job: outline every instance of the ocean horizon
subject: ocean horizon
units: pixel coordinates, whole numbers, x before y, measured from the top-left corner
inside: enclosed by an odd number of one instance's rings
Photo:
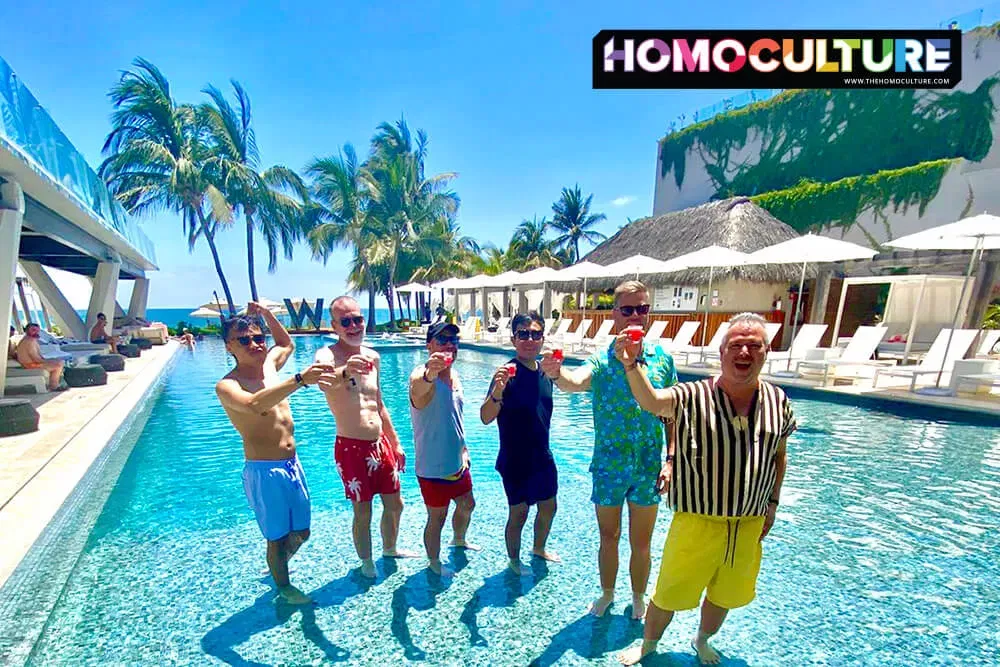
[[[190,325],[203,326],[217,320],[216,318],[209,319],[203,318],[191,318],[191,313],[199,309],[196,307],[155,308],[147,307],[146,319],[152,322],[162,322],[172,328],[182,321]],[[389,322],[389,310],[385,308],[376,308],[375,312],[376,318],[376,324],[384,324]],[[329,326],[329,315],[328,304],[324,303],[323,326]],[[286,314],[277,318],[286,326],[290,326],[290,318]],[[86,316],[86,309],[77,309],[77,313],[84,319]],[[369,317],[366,307],[362,306],[362,311]],[[401,315],[397,309],[397,318]],[[403,313],[404,317],[406,313],[405,307]]]

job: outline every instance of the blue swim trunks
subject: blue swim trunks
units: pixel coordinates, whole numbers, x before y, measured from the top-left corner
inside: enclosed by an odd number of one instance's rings
[[[593,487],[591,499],[594,504],[604,506],[621,506],[627,500],[635,505],[646,506],[658,505],[660,499],[660,495],[655,488],[659,472],[636,471],[629,468],[619,470],[592,470]]]
[[[254,512],[262,534],[269,541],[278,541],[293,531],[302,531],[310,528],[311,516],[311,503],[304,473],[297,456],[283,460],[246,460],[242,476],[244,489],[250,505]]]
[[[509,506],[517,505],[523,503],[529,506],[556,496],[558,491],[558,474],[554,461],[550,460],[534,466],[527,473],[510,471],[501,475]]]

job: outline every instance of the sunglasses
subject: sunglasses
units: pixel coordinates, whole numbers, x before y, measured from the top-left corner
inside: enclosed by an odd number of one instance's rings
[[[262,334],[255,335],[249,335],[239,336],[234,339],[242,346],[249,346],[251,341],[258,344],[264,344],[266,341],[266,335]]]
[[[514,337],[522,341],[527,341],[529,338],[534,341],[541,341],[544,335],[544,332],[536,330],[528,330],[522,329],[514,333]]]
[[[460,338],[459,336],[439,335],[434,337],[435,342],[440,345],[458,345]]]
[[[352,317],[344,317],[339,319],[341,326],[345,328],[351,326],[351,324],[358,325],[362,325],[365,321],[365,316],[354,316]]]
[[[738,353],[742,351],[743,347],[746,347],[750,353],[756,353],[761,351],[764,347],[764,345],[760,343],[732,343],[727,346],[729,351],[732,353]]]
[[[651,306],[648,304],[643,304],[636,306],[621,306],[617,307],[622,316],[629,317],[636,313],[643,316],[649,313]]]

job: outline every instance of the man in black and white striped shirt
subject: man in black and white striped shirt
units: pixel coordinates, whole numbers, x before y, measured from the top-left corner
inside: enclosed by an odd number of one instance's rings
[[[720,663],[720,656],[707,642],[719,630],[729,610],[747,605],[753,600],[762,551],[761,542],[772,527],[786,465],[786,440],[796,427],[790,402],[782,389],[758,378],[769,348],[764,318],[746,312],[733,317],[721,347],[721,376],[655,390],[636,361],[638,346],[621,335],[616,341],[616,354],[625,367],[630,388],[642,408],[674,423],[673,451],[667,453],[673,469],[669,497],[674,513],[664,550],[655,593],[646,611],[643,643],[618,656],[623,664],[634,664],[653,651],[676,611],[696,608],[707,588],[707,593],[701,605],[701,625],[692,645],[703,665]]]

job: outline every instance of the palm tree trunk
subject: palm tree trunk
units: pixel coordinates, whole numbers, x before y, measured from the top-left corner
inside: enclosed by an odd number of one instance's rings
[[[375,334],[376,320],[375,306],[376,300],[376,289],[374,279],[369,280],[369,298],[368,311],[369,315],[366,330],[367,333],[371,334]]]
[[[225,276],[214,240],[214,230],[210,229],[204,215],[199,206],[196,210],[202,230],[210,249],[218,276],[222,285],[227,302],[230,316],[236,316],[232,294]]]
[[[390,313],[389,330],[395,330],[395,310],[393,301],[394,295],[394,290],[391,282],[387,285],[385,294]]]
[[[252,218],[250,214],[245,214],[246,220],[246,234],[249,283],[252,301],[259,302],[255,278],[254,254],[253,247],[253,235],[254,227]]]
[[[575,251],[574,256],[574,263],[578,262],[580,258],[579,249],[579,238],[574,238],[574,247]]]

